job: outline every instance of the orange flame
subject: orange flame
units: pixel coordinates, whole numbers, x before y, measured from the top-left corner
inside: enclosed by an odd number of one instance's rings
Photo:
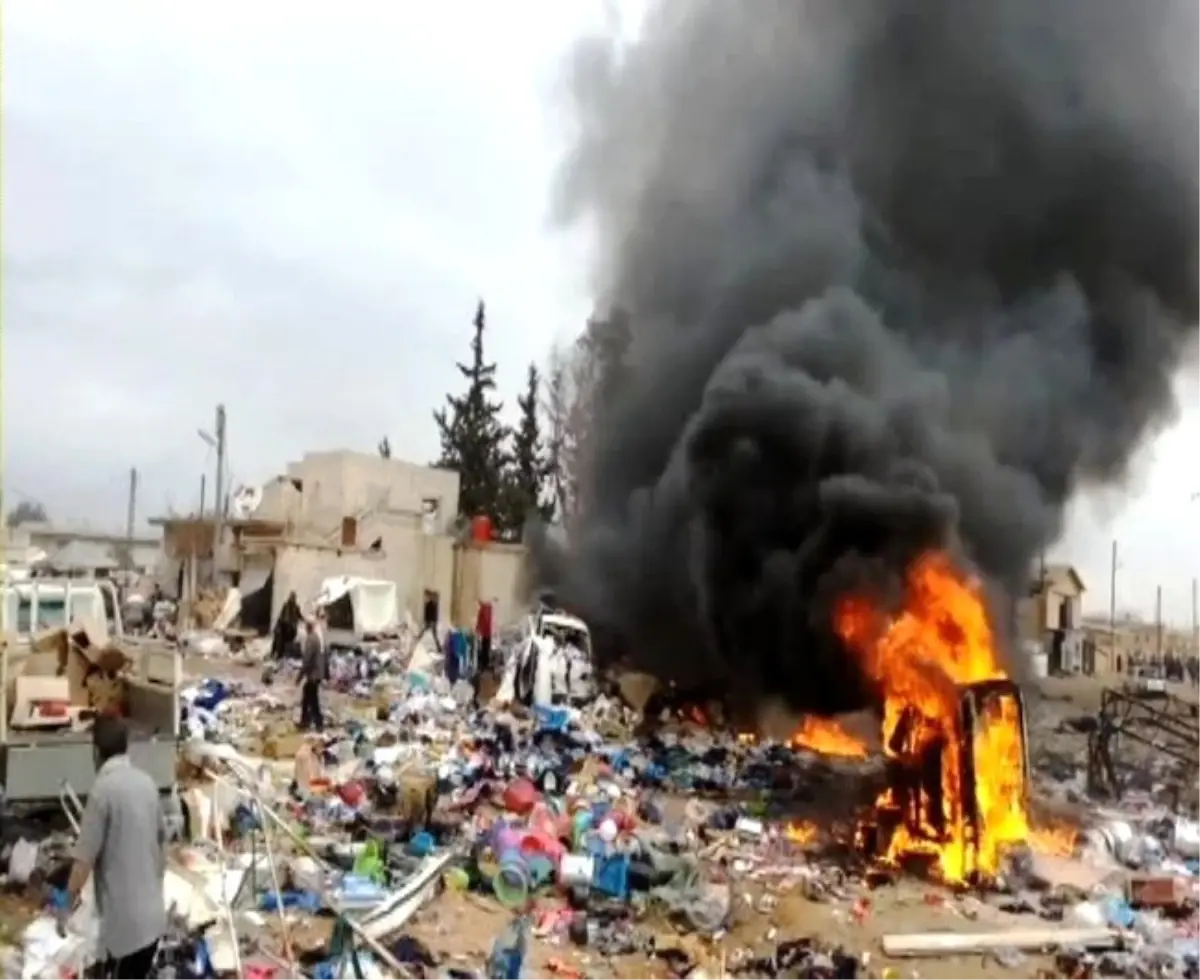
[[[1071,827],[1063,825],[1031,828],[1028,842],[1032,850],[1038,853],[1057,856],[1067,856],[1073,853],[1078,843],[1079,837],[1078,831]]]
[[[868,753],[867,745],[836,722],[829,719],[814,717],[806,717],[798,729],[791,737],[791,743],[793,747],[806,749],[821,754],[853,758],[865,758]]]
[[[809,821],[794,821],[788,823],[785,828],[785,836],[791,842],[801,846],[809,845],[816,841],[820,835],[817,825]]]
[[[978,582],[965,578],[942,552],[924,554],[908,571],[906,605],[900,614],[891,617],[864,596],[844,596],[834,612],[834,630],[859,657],[866,674],[880,694],[884,705],[883,742],[888,755],[900,754],[891,741],[906,709],[916,709],[918,721],[907,745],[920,749],[944,738],[941,784],[946,830],[936,842],[901,825],[890,839],[885,858],[893,860],[907,853],[933,853],[945,881],[965,881],[973,872],[996,873],[1004,846],[1027,839],[1030,830],[1024,795],[1025,780],[1022,735],[1017,707],[1010,697],[989,699],[976,726],[971,750],[975,769],[975,798],[980,824],[978,839],[972,841],[962,797],[958,710],[959,686],[1008,676],[1001,663]],[[876,807],[896,806],[894,790],[886,790]]]

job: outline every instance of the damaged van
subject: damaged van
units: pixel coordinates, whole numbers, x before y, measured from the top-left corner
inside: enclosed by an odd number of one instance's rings
[[[497,697],[501,701],[518,701],[527,705],[579,704],[591,700],[595,693],[592,659],[592,644],[590,631],[585,623],[577,617],[557,610],[540,610],[528,618],[524,638],[517,643],[514,654],[508,660]]]

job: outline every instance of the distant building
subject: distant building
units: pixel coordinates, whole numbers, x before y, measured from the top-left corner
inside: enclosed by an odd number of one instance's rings
[[[107,577],[120,570],[129,569],[139,574],[145,574],[154,568],[159,560],[161,545],[158,536],[141,534],[130,538],[123,534],[87,528],[63,526],[48,522],[27,522],[6,529],[4,560],[6,565],[30,567],[41,573],[75,577]]]
[[[1160,627],[1154,623],[1127,614],[1120,616],[1113,624],[1105,617],[1088,617],[1083,626],[1086,635],[1096,652],[1096,673],[1126,673],[1135,665],[1156,664],[1171,658],[1184,660],[1197,655],[1196,635],[1190,630],[1178,628],[1165,624]]]
[[[1037,644],[1046,655],[1048,669],[1053,673],[1093,673],[1095,668],[1092,652],[1085,642],[1086,637],[1082,629],[1082,600],[1087,588],[1077,570],[1069,564],[1043,564],[1039,563],[1033,571],[1028,594],[1017,603],[1018,633],[1022,640]]]

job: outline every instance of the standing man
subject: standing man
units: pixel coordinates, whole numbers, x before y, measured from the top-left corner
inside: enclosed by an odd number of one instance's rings
[[[426,588],[424,592],[423,615],[423,623],[422,628],[416,639],[418,643],[426,633],[430,633],[433,637],[437,650],[441,652],[441,645],[438,633],[439,607],[439,598],[437,592]]]
[[[476,672],[492,668],[491,663],[493,632],[494,601],[490,600],[480,600],[478,609],[475,628],[477,643]]]
[[[301,715],[299,727],[303,730],[313,729],[318,732],[323,732],[323,717],[320,699],[320,688],[327,675],[327,660],[323,632],[319,626],[322,615],[320,611],[306,621],[306,634],[303,641],[301,666],[299,677],[301,684]]]
[[[302,618],[295,591],[291,591],[282,607],[273,632],[272,657],[277,660],[282,660],[288,656],[297,636],[299,624]]]
[[[166,927],[164,892],[166,829],[157,788],[150,776],[132,764],[127,754],[128,730],[119,717],[99,716],[93,726],[93,745],[97,776],[82,816],[80,833],[67,886],[70,908],[77,907],[85,884],[91,876],[100,926],[98,951],[105,977],[150,978],[158,947]]]

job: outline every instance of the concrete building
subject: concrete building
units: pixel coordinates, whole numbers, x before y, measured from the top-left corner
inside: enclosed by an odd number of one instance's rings
[[[1048,564],[1043,566],[1039,563],[1032,574],[1029,594],[1018,602],[1018,634],[1024,642],[1036,644],[1046,655],[1048,668],[1053,673],[1094,672],[1095,664],[1083,630],[1082,601],[1087,588],[1077,570],[1068,564]]]
[[[155,568],[159,561],[161,546],[158,536],[142,534],[129,538],[123,533],[115,533],[83,527],[73,527],[46,522],[28,522],[5,528],[4,559],[6,564],[31,566],[52,574],[74,577],[106,577],[126,567],[142,575]]]
[[[250,517],[229,519],[215,564],[220,582],[238,585],[244,595],[271,581],[271,621],[291,590],[303,601],[316,594],[325,578],[344,575],[395,582],[401,602],[415,616],[419,617],[425,588],[440,594],[442,618],[472,625],[477,598],[497,598],[499,623],[515,615],[523,600],[521,572],[525,554],[520,546],[470,543],[457,515],[460,479],[458,473],[364,453],[336,451],[308,453],[263,488],[261,499]],[[201,585],[213,577],[213,520],[163,519],[165,548],[172,566],[164,577],[186,595],[191,566]]]
[[[242,539],[247,550],[270,551],[273,557],[276,611],[290,590],[303,599],[316,593],[326,576],[353,575],[396,582],[401,600],[414,615],[419,613],[424,589],[431,588],[442,597],[444,615],[453,589],[453,546],[460,480],[456,472],[426,467],[373,454],[346,452],[317,452],[287,465],[285,474],[264,488],[263,499],[254,513],[255,520],[281,523],[285,530],[276,541]]]
[[[1089,617],[1082,626],[1088,641],[1095,650],[1096,673],[1120,674],[1139,664],[1155,664],[1170,658],[1184,660],[1197,655],[1196,635],[1189,629],[1184,629],[1165,624],[1160,628],[1157,624],[1124,614],[1113,623],[1103,617]]]

